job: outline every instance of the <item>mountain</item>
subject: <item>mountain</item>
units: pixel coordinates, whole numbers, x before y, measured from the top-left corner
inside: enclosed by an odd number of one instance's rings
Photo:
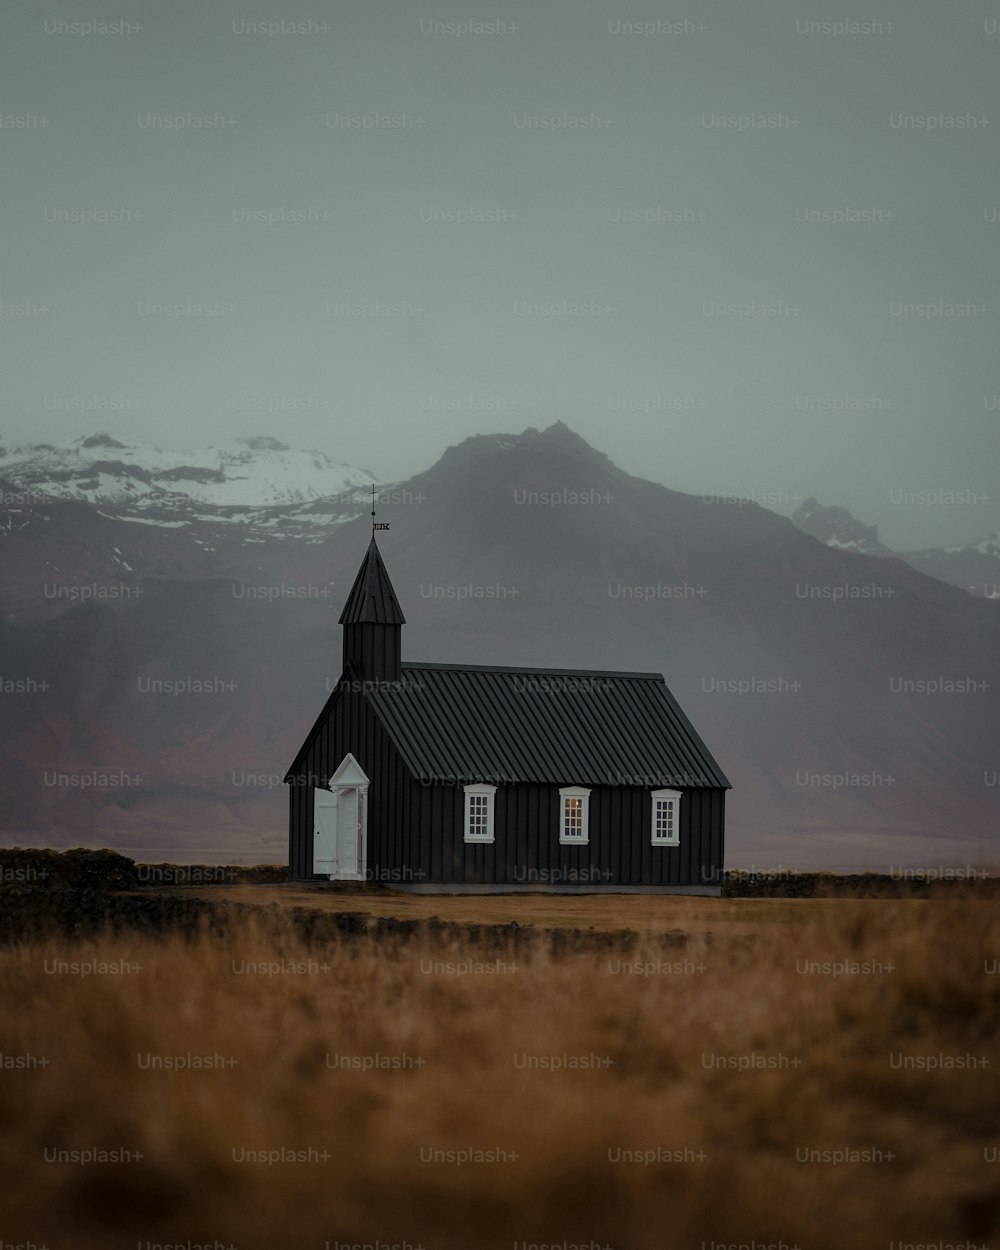
[[[902,557],[914,567],[932,576],[961,587],[976,595],[995,600],[1000,599],[1000,533],[995,533],[977,542],[955,546],[926,549],[905,553]]]
[[[251,537],[266,533],[280,537],[288,533],[298,536],[360,513],[373,479],[368,471],[332,461],[322,452],[295,450],[270,436],[241,439],[232,445],[191,452],[173,451],[142,443],[123,443],[104,432],[62,443],[0,448],[0,482],[14,502],[36,499],[86,502],[105,510],[105,514],[160,526],[195,527],[206,524],[239,524]]]
[[[791,517],[794,524],[805,533],[832,547],[870,555],[889,556],[895,554],[878,539],[877,526],[868,526],[857,519],[846,509],[835,506],[823,506],[812,496],[803,502]]]
[[[809,498],[793,513],[791,520],[799,529],[829,546],[868,555],[897,556],[918,570],[980,597],[1000,599],[1000,534],[994,534],[975,543],[897,553],[884,545],[878,538],[877,527],[865,525],[844,508],[820,505],[815,498]]]
[[[993,605],[920,573],[902,560],[825,546],[785,519],[744,499],[692,496],[628,475],[561,423],[544,430],[465,439],[425,472],[379,491],[379,518],[391,526],[379,542],[405,614],[404,659],[661,671],[734,784],[728,803],[730,866],[877,867],[995,863],[1000,806],[995,743],[1000,740],[1000,616]],[[0,653],[6,715],[0,733],[8,777],[0,819],[7,840],[110,844],[143,857],[281,859],[287,799],[280,778],[341,671],[338,616],[370,536],[367,507],[358,502],[308,532],[266,534],[215,519],[213,552],[195,524],[138,524],[126,506],[28,496],[2,538]]]
[[[129,599],[140,594],[144,577],[243,576],[253,570],[280,569],[288,559],[287,547],[324,542],[333,528],[369,512],[372,475],[366,470],[331,461],[323,452],[295,450],[270,437],[250,438],[193,453],[172,451],[141,443],[126,444],[102,432],[58,445],[46,444],[0,449],[0,500],[3,504],[0,538],[18,535],[19,542],[7,542],[0,592],[0,616],[11,623],[45,619],[82,600]]]

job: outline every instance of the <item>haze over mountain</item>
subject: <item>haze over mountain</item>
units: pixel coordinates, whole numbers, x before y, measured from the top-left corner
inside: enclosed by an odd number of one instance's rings
[[[380,489],[378,517],[391,525],[379,543],[404,611],[403,659],[658,671],[668,682],[735,786],[728,803],[728,863],[732,865],[920,867],[995,862],[1000,809],[996,746],[1000,738],[1000,618],[995,605],[925,575],[901,560],[830,547],[769,510],[742,499],[684,494],[625,473],[559,422],[547,430],[473,437],[451,448],[428,471]],[[1,741],[9,775],[0,815],[5,841],[110,844],[150,857],[282,859],[287,799],[280,778],[340,673],[339,614],[370,533],[364,471],[336,466],[330,500],[261,494],[265,511],[166,491],[151,514],[134,498],[43,496],[44,465],[36,460],[32,487],[4,483],[2,668],[5,712]],[[263,456],[297,454],[267,446],[247,449]],[[319,524],[303,524],[301,508],[316,508]]]

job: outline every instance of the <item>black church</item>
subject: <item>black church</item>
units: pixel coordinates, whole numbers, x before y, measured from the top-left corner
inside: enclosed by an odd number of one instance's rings
[[[404,617],[373,537],[343,610],[343,673],[283,780],[289,787],[289,877],[382,883],[439,892],[544,890],[718,893],[724,862],[724,805],[729,783],[658,673],[420,664],[400,660]]]

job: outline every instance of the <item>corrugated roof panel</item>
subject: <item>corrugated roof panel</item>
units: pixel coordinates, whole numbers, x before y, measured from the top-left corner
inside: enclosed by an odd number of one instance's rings
[[[367,695],[414,776],[439,779],[498,778],[512,781],[612,785],[729,787],[729,783],[668,690],[661,675],[406,664],[402,683],[379,686]]]

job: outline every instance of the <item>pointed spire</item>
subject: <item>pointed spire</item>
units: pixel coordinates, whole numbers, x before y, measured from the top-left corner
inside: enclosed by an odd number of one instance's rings
[[[368,623],[395,625],[404,624],[405,620],[375,540],[373,536],[338,623],[345,625]]]

